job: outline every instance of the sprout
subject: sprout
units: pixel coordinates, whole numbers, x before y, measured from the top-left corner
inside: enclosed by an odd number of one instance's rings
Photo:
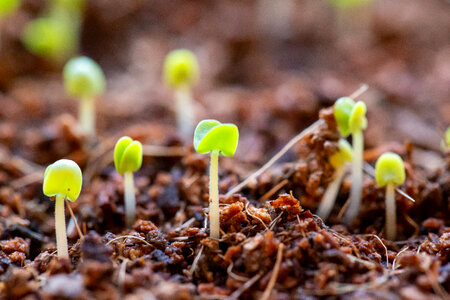
[[[365,116],[366,112],[366,107],[365,103],[361,101],[355,102],[350,97],[344,97],[337,100],[334,107],[334,115],[340,132],[343,137],[347,137],[350,133],[352,136],[353,149],[352,168],[352,184],[350,194],[350,202],[349,207],[344,217],[344,223],[350,223],[355,218],[359,211],[361,203],[361,199],[363,178],[363,174],[362,170],[363,164],[363,158],[364,140],[362,131],[367,128],[367,120]]]
[[[136,202],[134,188],[133,172],[137,171],[141,167],[142,161],[142,144],[138,141],[133,141],[129,136],[124,136],[117,141],[114,150],[114,161],[116,169],[120,174],[124,175],[124,196],[126,221],[126,225],[130,227],[134,221],[136,214]]]
[[[366,4],[372,1],[370,0],[328,0],[332,3],[331,4],[338,8],[343,9],[350,9],[356,7],[354,6],[358,6]]]
[[[63,74],[65,86],[67,93],[80,99],[79,116],[79,122],[85,133],[90,136],[95,136],[95,115],[94,98],[105,90],[105,77],[103,72],[99,65],[91,59],[87,57],[77,57],[68,61],[64,68]]]
[[[1,1],[0,2],[0,19],[4,19],[3,18],[16,12],[20,5],[21,1],[22,0],[3,0]]]
[[[50,165],[46,169],[44,174],[43,193],[47,196],[52,197],[56,197],[55,208],[55,226],[57,245],[57,253],[60,258],[69,258],[65,223],[64,202],[66,198],[73,202],[77,199],[80,193],[82,185],[82,173],[78,165],[73,160],[61,159]]]
[[[192,86],[198,81],[199,73],[199,68],[197,60],[195,56],[191,51],[184,49],[178,49],[169,53],[166,58],[164,64],[164,79],[167,84],[175,90],[176,111],[177,119],[177,125],[179,133],[185,138],[192,135],[195,119],[195,113],[191,91]]]
[[[218,179],[218,157],[220,153],[226,156],[233,156],[238,145],[239,133],[237,126],[233,124],[223,124],[216,120],[209,119],[201,121],[197,126],[194,133],[194,144],[195,150],[199,153],[211,153],[210,172],[209,197],[210,197],[209,203],[210,205],[209,211],[210,223],[210,237],[216,239],[220,238],[220,225],[219,202]]]
[[[349,143],[345,139],[340,139],[338,143],[339,150],[329,158],[330,164],[334,167],[335,171],[332,182],[328,186],[326,191],[319,206],[317,213],[323,220],[327,219],[332,209],[344,175],[345,173],[345,163],[352,160],[352,149]]]
[[[396,240],[396,211],[395,192],[396,186],[403,184],[405,180],[405,171],[403,162],[400,156],[396,154],[388,152],[380,156],[376,163],[375,170],[375,177],[377,184],[381,187],[386,186],[385,204],[386,208],[386,237],[391,240]]]

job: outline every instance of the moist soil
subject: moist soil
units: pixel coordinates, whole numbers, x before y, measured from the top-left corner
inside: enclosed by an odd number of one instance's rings
[[[2,299],[441,299],[450,299],[450,152],[441,151],[442,132],[450,122],[450,4],[444,0],[375,1],[367,8],[352,12],[336,12],[325,1],[309,0],[293,2],[287,27],[279,33],[273,30],[284,18],[258,18],[266,1],[87,1],[79,51],[98,61],[107,73],[108,91],[96,101],[98,137],[89,140],[79,129],[76,118],[77,102],[64,93],[60,66],[28,53],[19,38],[25,24],[43,11],[45,2],[26,0],[16,14],[8,18],[1,28],[0,67],[0,293]],[[384,232],[384,190],[377,186],[368,168],[364,175],[363,202],[359,215],[348,227],[340,220],[352,181],[346,175],[330,218],[323,220],[314,214],[334,171],[327,158],[336,152],[339,137],[331,106],[337,98],[353,93],[364,82],[370,88],[358,98],[367,103],[369,127],[365,132],[365,162],[371,166],[384,151],[398,152],[405,161],[406,182],[399,188],[415,200],[396,194],[398,241],[386,240]],[[161,65],[168,50],[181,47],[192,49],[199,57],[202,76],[194,91],[198,119],[211,118],[239,125],[240,139],[236,157],[219,157],[221,240],[210,239],[207,223],[209,157],[195,152],[190,137],[181,137],[176,133],[172,93],[161,80]],[[61,158],[74,159],[81,167],[85,178],[79,200],[69,204],[80,228],[78,232],[66,206],[70,260],[57,259],[54,229],[54,201],[41,193],[44,167]],[[135,175],[137,219],[131,229],[125,226],[122,177],[114,170],[112,150],[116,140],[125,134],[145,144],[143,166]],[[311,124],[316,124],[277,163],[231,196],[226,193],[265,163],[292,138]]]

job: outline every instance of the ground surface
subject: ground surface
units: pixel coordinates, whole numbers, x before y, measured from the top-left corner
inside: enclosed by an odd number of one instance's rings
[[[45,1],[24,1],[21,10],[4,23],[1,30],[0,71],[0,296],[6,299],[96,298],[101,299],[223,299],[260,299],[268,295],[275,299],[343,298],[438,299],[448,296],[450,285],[450,154],[440,151],[441,132],[450,122],[450,2],[442,0],[416,1],[373,1],[372,6],[352,13],[337,13],[324,1],[311,0],[295,1],[278,19],[271,11],[270,1],[152,1],[132,0],[87,1],[80,52],[97,60],[107,73],[108,91],[97,101],[99,137],[95,144],[88,143],[75,122],[77,102],[65,95],[58,66],[28,54],[19,40],[24,23],[39,14]],[[380,154],[388,150],[399,153],[405,160],[407,179],[401,189],[416,200],[415,204],[397,194],[399,241],[384,240],[384,191],[378,188],[370,175],[365,174],[362,212],[349,228],[342,224],[339,215],[351,187],[350,177],[345,179],[335,208],[327,221],[313,215],[334,172],[326,160],[335,150],[339,136],[329,108],[335,100],[356,90],[364,82],[371,88],[359,98],[368,105],[369,128],[365,131],[365,161],[373,165]],[[222,196],[221,241],[210,240],[204,213],[208,203],[208,156],[194,153],[192,146],[183,144],[176,133],[171,91],[161,82],[161,65],[168,50],[181,47],[190,48],[198,55],[203,76],[195,90],[198,118],[214,118],[239,125],[241,137],[235,158],[220,158],[220,190],[223,195],[264,163],[295,135],[317,120],[318,126],[272,167],[233,196]],[[60,158],[71,158],[82,166],[85,181],[80,198],[71,205],[84,236],[81,240],[72,221],[69,225],[70,261],[57,260],[54,235],[53,202],[41,193],[44,167]],[[142,170],[136,173],[138,219],[132,228],[124,228],[123,179],[114,169],[111,150],[118,137],[126,134],[147,144],[171,148],[146,147]]]

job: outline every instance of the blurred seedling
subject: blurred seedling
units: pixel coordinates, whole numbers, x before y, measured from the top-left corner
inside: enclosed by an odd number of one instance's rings
[[[380,156],[376,163],[375,170],[375,177],[377,184],[381,187],[386,187],[385,201],[386,219],[386,237],[391,240],[396,240],[397,231],[395,190],[397,186],[402,185],[405,180],[405,170],[403,162],[400,156],[394,153],[387,152]]]
[[[219,154],[226,156],[233,156],[238,145],[239,133],[237,126],[233,124],[229,123],[224,124],[216,120],[208,119],[200,122],[197,126],[194,133],[194,144],[195,150],[199,153],[211,153],[210,170],[209,199],[210,236],[211,238],[218,239],[220,238],[220,222],[219,201],[218,178],[218,160]]]
[[[76,53],[78,49],[79,37],[82,19],[82,12],[84,5],[84,0],[51,0],[44,14],[38,18],[31,21],[27,24],[23,33],[22,39],[26,48],[31,52],[37,55],[59,64],[65,61]]]
[[[104,92],[105,88],[105,77],[103,72],[99,65],[91,59],[85,56],[74,58],[68,61],[63,70],[63,75],[66,92],[70,95],[79,98],[79,122],[81,127],[86,135],[91,137],[95,136],[95,98]]]
[[[139,170],[142,164],[142,144],[138,141],[133,141],[129,136],[124,136],[117,141],[114,150],[114,162],[117,172],[124,176],[124,197],[126,221],[127,228],[133,224],[136,216],[136,202],[134,186],[133,172]]]
[[[6,17],[11,15],[15,13],[19,8],[21,3],[21,0],[3,0],[1,1],[0,2],[0,21]]]
[[[361,101],[355,103],[353,99],[349,97],[344,97],[337,100],[334,106],[334,114],[340,133],[344,138],[351,134],[352,136],[353,151],[352,162],[352,171],[351,178],[352,184],[350,194],[350,203],[347,211],[344,217],[344,222],[348,224],[355,218],[359,211],[361,203],[362,188],[363,180],[363,153],[364,145],[363,130],[367,128],[366,109],[365,103]]]
[[[174,89],[175,95],[175,102],[177,123],[178,131],[184,139],[191,136],[193,131],[196,118],[191,88],[198,81],[199,75],[199,68],[197,60],[195,56],[191,51],[184,49],[178,49],[169,53],[165,59],[163,72],[164,79],[167,85]]]
[[[81,191],[82,183],[82,173],[78,165],[74,161],[66,159],[61,159],[50,165],[46,169],[44,174],[43,189],[44,194],[49,197],[55,197],[55,224],[57,251],[58,257],[63,258],[69,258],[66,231],[64,206],[65,198],[73,202],[76,201]]]
[[[349,143],[344,139],[340,139],[338,143],[339,148],[338,151],[329,158],[329,161],[335,170],[333,177],[333,179],[329,184],[320,203],[317,213],[323,220],[327,219],[333,207],[340,187],[345,173],[345,169],[346,163],[352,161],[352,149]]]

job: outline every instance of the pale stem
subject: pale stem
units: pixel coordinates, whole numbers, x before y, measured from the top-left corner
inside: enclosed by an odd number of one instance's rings
[[[124,175],[124,194],[126,222],[126,227],[131,227],[135,219],[136,213],[136,200],[135,196],[134,187],[133,173],[131,172],[125,172]]]
[[[391,183],[389,183],[386,187],[385,203],[386,223],[386,235],[387,239],[394,241],[396,240],[396,229],[397,225],[396,216],[396,210],[395,189],[395,185]]]
[[[79,100],[80,104],[79,105],[79,119],[80,125],[83,131],[86,135],[90,137],[95,136],[95,99],[91,98],[83,98]]]
[[[350,203],[347,211],[345,215],[343,220],[345,224],[350,224],[353,220],[358,214],[360,209],[362,193],[363,175],[363,156],[364,140],[363,136],[362,131],[358,131],[352,134],[353,151],[352,166],[351,182],[352,182],[350,193]]]
[[[334,175],[333,181],[329,184],[321,201],[318,209],[316,214],[324,220],[326,220],[331,212],[335,202],[343,177],[345,173],[345,163],[343,165],[337,168]]]
[[[218,160],[219,152],[216,150],[211,151],[210,174],[209,197],[209,207],[210,229],[210,237],[216,239],[220,239],[220,223],[219,202],[218,179]]]
[[[59,258],[69,258],[68,252],[68,248],[66,232],[65,218],[64,205],[64,195],[57,193],[55,203],[55,227],[56,235],[57,253]]]
[[[180,87],[175,92],[176,110],[176,114],[178,131],[183,138],[190,138],[194,131],[195,115],[195,111],[193,105],[194,105],[190,88],[188,87]]]

